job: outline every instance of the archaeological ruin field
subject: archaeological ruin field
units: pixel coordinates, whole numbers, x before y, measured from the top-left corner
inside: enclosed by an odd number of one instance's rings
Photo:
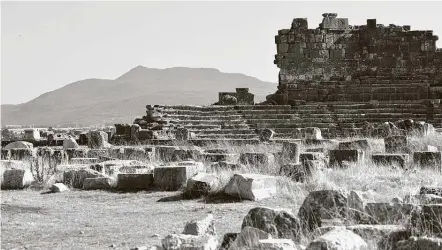
[[[240,86],[230,92],[222,92],[206,105],[169,105],[146,103],[145,113],[133,118],[133,122],[81,127],[35,126],[1,126],[1,249],[85,249],[242,250],[264,249],[275,250],[351,250],[380,249],[387,250],[442,250],[442,49],[436,47],[437,36],[431,31],[414,30],[408,25],[384,25],[371,18],[363,25],[350,25],[348,18],[341,18],[335,13],[324,13],[318,28],[309,29],[307,18],[294,18],[287,28],[277,31],[275,42],[277,51],[274,62],[280,70],[277,91],[268,94],[265,101],[257,103],[251,89]]]

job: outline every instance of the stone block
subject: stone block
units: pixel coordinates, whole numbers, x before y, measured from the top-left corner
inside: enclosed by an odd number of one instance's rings
[[[229,162],[235,162],[239,160],[239,154],[229,153],[203,153],[202,156],[203,160],[207,162],[220,162],[224,161]]]
[[[90,131],[88,134],[88,147],[92,149],[98,149],[107,147],[108,138],[108,134],[106,132],[102,131]]]
[[[367,140],[365,139],[359,139],[361,140],[356,140],[345,142],[340,142],[339,145],[339,149],[344,150],[354,150],[352,149],[367,151],[365,150],[370,150],[371,148]]]
[[[155,185],[159,190],[168,191],[174,191],[178,190],[182,187],[187,183],[188,179],[195,175],[199,172],[204,172],[204,167],[200,165],[189,165],[179,166],[172,165],[174,166],[170,166],[156,167],[154,170],[154,181]]]
[[[1,160],[9,160],[11,157],[11,151],[8,149],[6,149],[2,148],[1,151]]]
[[[259,244],[256,249],[265,250],[297,250],[300,248],[290,239],[262,239],[264,240],[259,240]]]
[[[273,130],[269,129],[262,129],[259,134],[259,137],[260,141],[265,142],[266,142],[270,141],[273,137],[275,133]]]
[[[75,148],[79,148],[79,146],[75,139],[76,138],[74,138],[70,136],[69,137],[64,139],[63,142],[63,149]]]
[[[84,180],[88,178],[94,178],[103,177],[103,175],[102,174],[98,172],[83,166],[84,167],[77,167],[73,166],[72,168],[69,167],[63,171],[63,183],[74,188],[82,189],[84,185]]]
[[[52,191],[50,192],[57,193],[69,191],[69,188],[62,183],[56,183],[52,185],[50,189]]]
[[[183,233],[183,234],[192,235],[201,235],[199,236],[206,235],[216,235],[216,231],[214,223],[214,218],[212,214],[210,214],[200,220],[193,220],[187,223],[184,228]]]
[[[414,152],[413,155],[413,160],[414,164],[420,167],[425,168],[431,168],[437,171],[442,171],[442,152],[426,152],[422,151],[424,152]]]
[[[100,160],[97,158],[72,158],[69,160],[70,164],[93,164],[98,162]]]
[[[281,157],[290,161],[290,162],[297,163],[299,162],[300,154],[300,146],[298,143],[292,142],[283,142],[282,151]]]
[[[224,190],[226,194],[242,199],[250,200],[254,201],[259,200],[273,196],[277,193],[277,181],[276,177],[272,176],[263,175],[257,174],[234,174],[231,178]]]
[[[364,224],[399,224],[404,223],[407,218],[413,213],[411,212],[417,208],[417,205],[402,203],[366,203],[365,210],[366,216],[363,220]]]
[[[30,186],[34,181],[34,177],[29,169],[5,169],[2,174],[1,185],[1,189],[23,189]]]
[[[385,150],[388,153],[403,153],[407,154],[410,153],[409,144],[408,138],[405,136],[392,136],[384,138]]]
[[[399,241],[396,245],[396,249],[401,250],[422,250],[426,249],[430,250],[442,250],[442,239],[440,238],[423,236],[421,237],[413,236],[409,238],[408,239]]]
[[[156,146],[155,149],[155,157],[156,159],[164,162],[168,162],[172,161],[174,151],[180,148],[176,147],[177,146]]]
[[[409,155],[407,154],[373,154],[372,156],[372,160],[374,164],[381,166],[390,166],[404,168],[406,164],[408,161]]]
[[[270,239],[272,238],[270,234],[262,230],[253,227],[247,226],[243,228],[242,228],[241,232],[237,235],[235,240],[234,242],[230,244],[229,250],[244,249],[256,249],[259,245],[259,241],[263,239]]]
[[[117,179],[117,189],[124,191],[132,191],[145,190],[149,190],[153,189],[154,183],[154,175],[151,173],[119,173]]]
[[[325,160],[325,156],[324,153],[320,152],[303,152],[305,153],[300,153],[300,163],[305,163],[307,161],[321,161]]]
[[[329,249],[352,250],[367,250],[368,246],[366,242],[358,235],[349,230],[342,228],[336,228],[315,239],[307,246],[306,250]]]
[[[424,232],[431,234],[442,234],[442,204],[428,204],[426,205],[422,205],[421,210],[422,211],[416,212],[418,218],[412,220],[413,226],[419,230],[419,231]]]
[[[301,131],[302,137],[305,139],[311,139],[318,140],[322,139],[322,134],[320,129],[316,127],[309,127],[307,128],[302,128]]]
[[[208,194],[212,191],[216,190],[216,189],[220,183],[219,184],[219,179],[216,175],[212,174],[203,173],[199,173],[187,180],[186,192],[193,197],[197,197]]]
[[[35,157],[35,151],[32,149],[18,148],[14,148],[16,149],[10,149],[10,159],[13,160],[27,160],[31,159]]]
[[[269,153],[241,153],[240,156],[240,163],[247,165],[255,166],[268,165],[274,163],[274,155]]]
[[[235,241],[239,234],[240,233],[228,233],[224,234],[219,250],[229,250],[231,246]]]
[[[29,142],[23,141],[16,141],[8,144],[3,148],[6,149],[33,149],[33,144]]]
[[[242,224],[242,228],[251,227],[259,229],[271,235],[275,238],[283,238],[290,239],[296,242],[299,242],[301,238],[301,227],[299,219],[289,210],[285,209],[276,209],[264,207],[258,207],[251,209],[245,217]]]
[[[280,169],[279,174],[283,176],[286,176],[297,182],[304,182],[309,179],[312,175],[313,167],[315,167],[311,164],[303,164],[299,163],[297,164],[286,164],[281,166]]]
[[[431,194],[435,195],[442,196],[442,186],[422,186],[420,189],[419,194]]]
[[[97,178],[88,178],[84,179],[83,184],[83,189],[86,190],[96,190],[100,189],[103,190],[107,190],[111,188],[111,179],[107,177],[99,177]]]
[[[162,246],[164,250],[192,249],[193,250],[217,250],[218,240],[216,236],[210,235],[204,235],[200,236],[184,234],[172,234],[167,236],[161,240]]]
[[[419,204],[423,205],[432,204],[442,204],[442,196],[440,196],[432,194],[420,194],[418,195],[406,195],[404,198],[404,203]]]
[[[364,152],[360,150],[330,150],[329,153],[329,166],[340,166],[340,167],[344,166],[343,162],[351,162],[356,163],[362,161],[364,157]]]
[[[172,161],[176,161],[195,160],[200,160],[203,154],[201,149],[196,148],[194,149],[176,149],[173,153],[172,157]]]

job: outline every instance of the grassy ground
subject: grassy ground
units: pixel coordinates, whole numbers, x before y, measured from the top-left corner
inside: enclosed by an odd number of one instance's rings
[[[128,249],[138,246],[151,246],[155,244],[160,244],[161,239],[171,233],[181,233],[186,222],[203,216],[210,212],[214,214],[217,232],[220,236],[228,232],[239,232],[243,218],[251,208],[261,205],[265,206],[298,209],[300,204],[296,204],[283,198],[278,197],[257,202],[209,203],[199,200],[157,202],[160,198],[172,197],[179,194],[175,192],[137,193],[114,193],[102,191],[72,191],[65,193],[43,194],[39,191],[26,190],[28,191],[2,191],[1,218],[1,249]]]

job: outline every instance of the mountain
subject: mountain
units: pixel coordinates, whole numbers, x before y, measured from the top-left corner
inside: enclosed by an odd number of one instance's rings
[[[218,92],[234,92],[237,87],[249,87],[251,93],[255,94],[255,102],[264,101],[267,94],[274,93],[277,84],[262,81],[256,78],[237,73],[223,73],[216,69],[204,68],[191,68],[179,67],[163,69],[157,69],[138,66],[114,80],[96,79],[88,79],[75,82],[50,92],[45,93],[26,103],[15,105],[1,105],[1,111],[2,125],[96,125],[122,122],[131,123],[136,117],[145,115],[145,105],[150,104],[174,105],[181,104],[208,105],[218,100]]]

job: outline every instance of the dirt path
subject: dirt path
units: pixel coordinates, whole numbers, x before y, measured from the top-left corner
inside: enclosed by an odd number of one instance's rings
[[[299,205],[282,198],[274,198],[256,202],[245,201],[241,202],[217,203],[209,203],[202,200],[180,200],[172,199],[166,202],[158,202],[159,199],[164,199],[178,194],[173,192],[140,193],[114,193],[102,191],[71,191],[66,193],[50,194],[41,194],[40,191],[1,191],[1,249],[128,249],[138,246],[151,246],[159,243],[162,238],[171,233],[181,233],[186,222],[194,218],[198,218],[210,212],[214,214],[217,232],[221,237],[225,232],[239,232],[243,218],[251,208],[258,206],[280,207],[297,209]]]

